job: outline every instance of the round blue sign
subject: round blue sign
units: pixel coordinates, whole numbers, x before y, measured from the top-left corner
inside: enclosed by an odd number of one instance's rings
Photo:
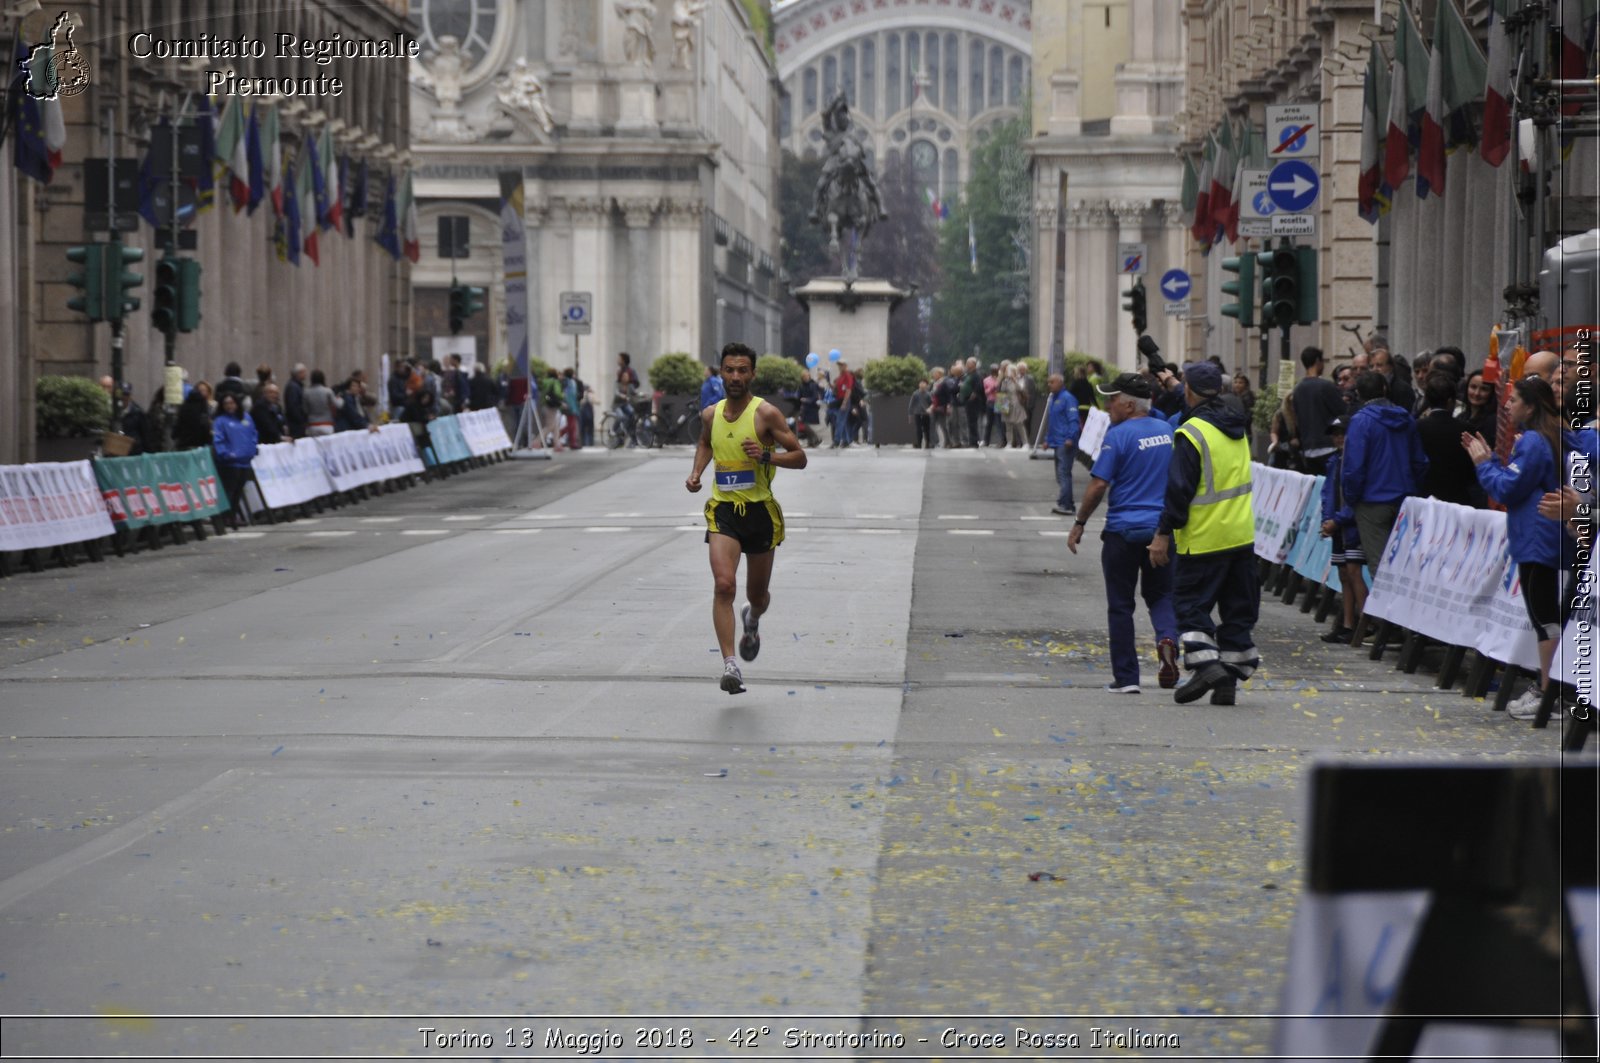
[[[1192,282],[1189,274],[1181,269],[1172,269],[1163,274],[1159,286],[1165,298],[1169,301],[1177,302],[1187,298],[1191,290]]]
[[[1297,213],[1307,210],[1316,202],[1320,189],[1320,178],[1315,168],[1309,163],[1299,160],[1286,160],[1275,165],[1269,174],[1267,191],[1274,204],[1283,211]]]
[[[1280,150],[1288,153],[1297,154],[1305,149],[1308,143],[1308,138],[1303,128],[1286,127],[1280,131]]]
[[[1263,190],[1255,194],[1252,201],[1256,214],[1263,217],[1269,216],[1276,211],[1276,207],[1267,191]]]

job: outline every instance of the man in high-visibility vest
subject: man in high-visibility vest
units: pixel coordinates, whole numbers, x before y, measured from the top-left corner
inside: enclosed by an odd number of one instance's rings
[[[1254,527],[1248,430],[1250,423],[1242,405],[1230,394],[1223,394],[1222,372],[1214,363],[1200,362],[1184,367],[1186,413],[1175,433],[1163,514],[1150,550],[1152,564],[1164,565],[1175,552],[1174,603],[1188,678],[1174,690],[1174,700],[1183,705],[1211,692],[1211,704],[1234,705],[1238,681],[1248,679],[1260,660],[1252,637],[1259,610],[1259,578],[1254,553]],[[1217,611],[1220,623],[1212,622],[1212,609]]]

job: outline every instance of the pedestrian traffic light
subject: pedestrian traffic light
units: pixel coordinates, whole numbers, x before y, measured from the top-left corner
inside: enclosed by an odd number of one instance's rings
[[[466,320],[483,309],[483,297],[485,293],[484,288],[453,284],[449,291],[449,323],[452,334],[458,334],[463,330]]]
[[[104,297],[105,319],[112,321],[121,321],[128,313],[140,309],[141,300],[130,293],[144,282],[143,274],[133,272],[127,268],[130,264],[142,261],[145,255],[143,248],[130,247],[114,241],[105,248],[104,263],[105,268]]]
[[[153,296],[154,301],[151,319],[154,327],[169,336],[174,335],[178,330],[182,267],[180,259],[170,256],[161,258],[156,267],[156,285]]]
[[[1133,287],[1122,294],[1127,298],[1123,304],[1123,309],[1131,314],[1133,327],[1138,335],[1143,335],[1147,327],[1147,309],[1146,294],[1142,278],[1136,280]]]
[[[179,263],[179,294],[177,326],[180,332],[194,332],[201,319],[200,309],[201,291],[200,287],[201,265],[197,260],[189,258],[180,258]]]
[[[82,293],[67,300],[66,307],[86,314],[91,322],[105,320],[104,263],[104,246],[99,243],[68,248],[67,255],[69,261],[82,266],[81,270],[68,275],[68,282]]]
[[[1221,262],[1223,270],[1237,275],[1237,279],[1224,281],[1221,287],[1223,293],[1234,298],[1235,302],[1223,304],[1220,309],[1221,315],[1235,318],[1243,328],[1255,327],[1255,271],[1256,259],[1254,254],[1247,253],[1236,257],[1226,258]]]
[[[1261,325],[1262,329],[1287,328],[1295,323],[1299,308],[1300,294],[1299,259],[1295,249],[1285,237],[1277,248],[1260,252],[1257,257],[1262,272],[1261,285]]]

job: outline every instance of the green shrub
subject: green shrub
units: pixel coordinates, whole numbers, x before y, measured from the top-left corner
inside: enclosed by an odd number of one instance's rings
[[[510,380],[514,374],[513,363],[511,357],[506,357],[493,365],[490,369],[491,374],[498,377],[503,374]],[[530,356],[530,369],[536,380],[543,379],[547,374],[549,366],[539,358]]]
[[[1258,393],[1256,402],[1252,412],[1253,427],[1265,434],[1270,432],[1273,419],[1282,407],[1282,402],[1279,398],[1275,388],[1264,392]]]
[[[1047,387],[1048,377],[1048,359],[1041,357],[1028,357],[1021,360],[1027,367],[1030,378],[1034,383],[1036,389],[1042,390]]]
[[[908,354],[903,356],[891,356],[867,362],[862,371],[863,384],[870,395],[909,395],[917,391],[918,382],[927,377],[927,367],[921,358],[915,355]]]
[[[704,380],[704,365],[687,353],[675,352],[661,355],[648,367],[648,378],[653,389],[669,395],[697,394]]]
[[[41,376],[36,382],[36,434],[42,438],[88,435],[93,430],[104,430],[108,426],[111,414],[111,398],[96,381],[83,377],[59,376]]]
[[[779,355],[765,354],[758,357],[751,391],[756,395],[763,397],[779,396],[782,392],[797,390],[802,382],[803,370],[798,362]]]

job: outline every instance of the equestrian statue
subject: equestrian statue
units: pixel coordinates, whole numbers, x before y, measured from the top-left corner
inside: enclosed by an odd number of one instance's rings
[[[840,257],[842,272],[846,280],[853,281],[857,274],[857,248],[875,223],[888,218],[863,143],[851,134],[847,100],[843,92],[838,92],[828,104],[823,114],[823,130],[827,148],[827,155],[815,191],[814,207],[809,216],[812,223],[825,224],[829,233],[829,252]],[[852,229],[855,237],[848,252],[841,254],[840,233]]]

